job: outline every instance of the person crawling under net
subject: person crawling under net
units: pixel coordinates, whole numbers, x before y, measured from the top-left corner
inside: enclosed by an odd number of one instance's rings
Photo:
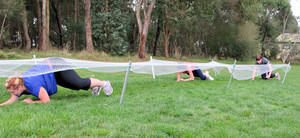
[[[207,71],[204,73],[202,73],[201,69],[196,69],[196,66],[194,64],[190,63],[183,63],[185,64],[184,68],[183,66],[178,66],[177,69],[180,70],[185,70],[187,71],[179,72],[177,74],[177,81],[191,81],[195,79],[195,77],[198,77],[202,79],[202,80],[206,80],[208,78],[210,80],[214,80],[214,78],[210,76],[208,71]],[[182,72],[184,74],[190,75],[189,76],[189,78],[185,79],[181,77]],[[181,61],[180,64],[182,63]]]
[[[112,94],[113,90],[109,81],[103,81],[93,78],[82,78],[72,69],[44,74],[41,75],[31,76],[29,74],[33,74],[35,72],[42,72],[42,70],[53,70],[54,68],[58,68],[59,65],[51,65],[51,61],[54,63],[58,61],[61,63],[65,63],[63,59],[54,57],[56,58],[50,58],[43,61],[43,64],[38,64],[29,69],[27,72],[23,73],[23,76],[29,76],[31,77],[10,77],[4,82],[4,86],[8,92],[10,92],[11,96],[8,100],[0,104],[0,106],[4,105],[11,104],[19,100],[22,95],[33,95],[39,99],[34,102],[30,97],[21,101],[29,104],[34,103],[46,103],[50,102],[50,96],[57,93],[57,85],[74,90],[85,90],[92,89],[92,94],[99,95],[100,90],[103,88],[104,93],[108,96]]]

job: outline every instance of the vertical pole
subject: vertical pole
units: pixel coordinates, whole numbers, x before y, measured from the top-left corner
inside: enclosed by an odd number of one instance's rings
[[[150,56],[151,63],[152,69],[153,79],[155,79],[154,64],[153,66],[152,56]]]
[[[129,60],[129,65],[127,70],[124,83],[122,91],[121,99],[120,100],[120,104],[122,104],[125,93],[126,88],[129,74],[132,62],[130,61]]]
[[[283,86],[287,73],[290,66],[290,61],[288,64],[287,70],[286,68],[285,74],[283,79],[282,84]]]
[[[35,62],[35,64],[37,64],[36,59],[36,55],[33,55],[33,58]]]
[[[236,65],[236,59],[233,66],[233,68],[230,79],[228,85],[228,89],[230,86],[230,85],[232,78],[234,74],[234,70]]]
[[[216,70],[214,66],[213,69],[216,77]],[[212,61],[213,63],[213,58]]]

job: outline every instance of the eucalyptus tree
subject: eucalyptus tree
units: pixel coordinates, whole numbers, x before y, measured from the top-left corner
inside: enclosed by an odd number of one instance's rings
[[[92,38],[92,24],[91,24],[92,22],[90,10],[91,10],[91,0],[84,0],[85,6],[85,21],[86,37],[86,51],[92,53],[94,52],[94,48]]]
[[[77,23],[78,13],[78,0],[75,0],[74,3],[74,23],[76,24]],[[76,41],[77,31],[74,27],[73,32],[73,38],[72,45],[73,51],[76,51]]]
[[[48,19],[47,16],[49,14],[47,14],[49,11],[49,9],[47,9],[47,1],[50,1],[48,0],[42,0],[42,42],[39,50],[44,51],[46,51],[48,49],[49,41],[49,37],[48,32],[49,24],[46,23],[48,23],[47,20]]]
[[[160,35],[162,30],[161,29],[164,21],[166,20],[165,15],[166,12],[165,9],[167,5],[166,3],[169,2],[166,0],[162,1],[160,0],[156,2],[155,7],[155,11],[154,9],[152,14],[153,24],[157,25],[156,26],[156,29],[152,28],[151,27],[149,31],[153,30],[154,34],[156,35],[151,37],[155,38],[153,47],[152,51],[152,55],[155,56],[157,55],[158,43],[159,39],[161,35]]]
[[[275,38],[277,36],[280,34],[278,30],[280,30],[279,25],[280,27],[277,17],[276,19],[276,15],[280,12],[278,12],[278,5],[277,1],[269,0],[262,0],[261,3],[261,8],[259,11],[258,16],[258,20],[257,25],[261,28],[259,29],[260,33],[260,40],[261,52],[260,50],[261,55],[265,55],[267,47]]]
[[[24,46],[24,51],[27,52],[29,52],[31,47],[31,38],[29,37],[28,30],[27,14],[26,8],[23,2],[23,0],[21,0],[22,5],[23,9],[22,15],[23,23],[23,28],[24,32],[23,32],[25,37],[26,43],[25,48]]]
[[[151,4],[149,0],[139,0],[136,9],[136,14],[139,31],[140,40],[139,47],[139,58],[144,59],[145,57],[145,46],[147,38],[149,27],[149,26],[151,22],[151,13],[153,8],[156,1],[157,0],[151,0]],[[141,12],[142,7],[143,7],[144,19],[142,23],[142,21],[141,14],[140,16]]]

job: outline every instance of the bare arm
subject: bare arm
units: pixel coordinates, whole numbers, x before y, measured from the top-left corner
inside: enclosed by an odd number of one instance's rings
[[[189,81],[194,80],[194,76],[192,70],[188,70],[190,78],[186,79],[182,79],[182,81]]]
[[[181,76],[181,72],[178,72],[177,75],[177,81],[181,81],[182,80]]]
[[[11,94],[11,98],[4,102],[0,104],[0,106],[6,105],[14,103],[14,102],[19,100],[19,97],[15,95]]]
[[[256,79],[255,78],[256,71],[256,67],[255,66],[253,72],[252,76],[252,80]]]
[[[37,97],[41,100],[34,101],[30,98],[28,98],[21,101],[24,102],[25,102],[29,104],[32,103],[46,103],[50,102],[50,98],[47,92],[44,88],[45,87],[41,87],[39,93],[39,97]]]

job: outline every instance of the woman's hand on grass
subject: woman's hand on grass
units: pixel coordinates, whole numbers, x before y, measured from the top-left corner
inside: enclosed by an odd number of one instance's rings
[[[31,98],[28,98],[23,100],[20,102],[25,102],[29,104],[34,102],[33,101]]]

